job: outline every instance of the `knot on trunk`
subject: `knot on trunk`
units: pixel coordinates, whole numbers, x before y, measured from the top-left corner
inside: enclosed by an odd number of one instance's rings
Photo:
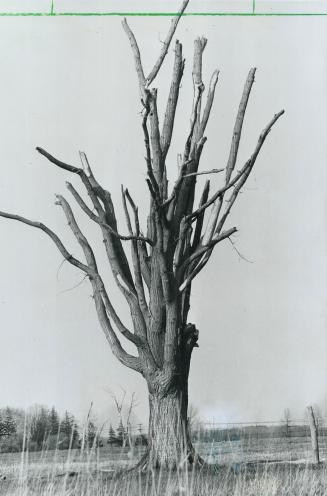
[[[199,333],[199,332],[195,325],[191,323],[188,323],[185,327],[183,331],[183,340],[184,344],[187,349],[191,350],[195,347],[199,347],[198,343]]]

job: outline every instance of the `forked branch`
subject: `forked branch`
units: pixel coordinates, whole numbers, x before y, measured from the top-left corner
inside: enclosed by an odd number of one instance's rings
[[[233,227],[219,236],[212,240],[208,245],[204,246],[197,252],[192,255],[189,260],[186,261],[185,266],[185,270],[188,266],[192,266],[192,262],[201,257],[200,261],[186,278],[179,288],[179,292],[183,292],[191,283],[196,276],[203,268],[209,259],[212,252],[215,246],[220,242],[226,239],[228,239],[237,231],[237,227]]]
[[[210,250],[220,242],[228,238],[237,232],[237,229],[238,228],[234,227],[223,233],[220,236],[216,236],[209,244],[201,247],[196,250],[183,264],[181,268],[182,272],[186,270],[194,261],[201,257],[209,250]]]
[[[172,19],[170,28],[164,41],[158,58],[153,67],[153,68],[147,77],[145,77],[141,59],[140,51],[134,34],[127,22],[126,18],[123,19],[122,24],[130,43],[133,55],[137,74],[142,97],[144,96],[144,90],[153,82],[159,71],[168,52],[172,39],[174,35],[180,19],[190,0],[184,0],[181,7],[175,17]]]
[[[108,230],[114,236],[123,241],[131,241],[133,240],[138,241],[142,241],[152,246],[154,242],[149,238],[143,236],[137,235],[123,235],[118,233],[108,224],[102,221],[101,218],[96,215],[86,204],[80,195],[71,183],[66,182],[67,189],[69,190],[82,210],[86,213],[91,220]]]
[[[102,279],[98,271],[95,256],[90,244],[78,225],[70,206],[63,196],[57,194],[57,204],[61,206],[63,210],[70,228],[83,251],[88,265],[92,269],[93,274],[90,278],[93,289],[97,291],[103,300],[105,308],[109,315],[113,320],[122,334],[129,340],[138,346],[142,346],[142,340],[129,331],[122,323],[115,311],[111,303],[107,293]],[[109,331],[111,335],[114,332],[110,324],[110,328]]]
[[[205,210],[211,205],[221,196],[227,191],[233,187],[243,177],[248,177],[249,170],[253,168],[257,157],[266,138],[271,130],[273,126],[279,118],[286,112],[282,109],[279,113],[275,114],[273,118],[264,129],[260,135],[254,152],[250,158],[245,164],[242,168],[228,184],[221,188],[205,203],[187,217],[187,220],[194,220]]]
[[[102,222],[108,224],[117,234],[117,223],[113,205],[110,193],[102,187],[95,179],[91,172],[88,176],[84,170],[67,164],[57,159],[40,147],[37,147],[37,151],[46,157],[50,162],[63,169],[79,175]],[[100,224],[104,238],[106,250],[112,271],[117,285],[124,295],[133,294],[134,290],[132,277],[129,265],[120,239],[112,233],[106,228]],[[84,153],[80,154],[82,162],[90,172],[90,165],[85,163],[86,158]],[[119,281],[122,280],[124,284]]]
[[[47,234],[57,247],[59,251],[68,262],[88,275],[94,290],[98,293],[98,299],[97,308],[100,313],[99,316],[100,321],[106,336],[111,346],[113,352],[122,363],[135,370],[141,371],[139,359],[128,354],[122,347],[112,327],[108,318],[105,314],[104,305],[100,303],[101,293],[96,283],[97,275],[96,266],[91,266],[84,264],[71,255],[65,247],[59,237],[50,229],[42,223],[31,220],[21,216],[1,211],[0,213],[0,217],[15,220],[30,226],[41,230]],[[124,333],[128,340],[130,338],[129,331]],[[92,257],[91,253],[89,253],[90,257],[90,262]]]
[[[235,232],[236,228],[231,232],[221,233],[222,228],[231,210],[242,187],[245,183],[251,172],[255,163],[257,157],[267,136],[278,119],[285,113],[282,109],[279,113],[275,114],[273,118],[263,130],[260,135],[255,149],[252,155],[240,172],[235,177],[232,181],[220,190],[208,201],[198,208],[196,212],[194,212],[185,219],[187,220],[191,220],[202,215],[206,208],[220,197],[229,189],[235,185],[234,190],[227,204],[227,208],[217,226],[212,237],[205,243],[203,239],[203,247],[194,253],[190,258],[188,265],[196,259],[202,256],[201,260],[182,284],[178,290],[183,291],[192,281],[197,274],[201,271],[208,261],[215,245],[221,240],[221,236],[225,239]],[[195,256],[200,253],[201,255]]]
[[[273,118],[263,130],[260,135],[255,149],[253,153],[248,162],[248,166],[243,174],[240,178],[239,182],[236,184],[233,192],[227,203],[227,207],[225,212],[222,216],[214,233],[219,235],[219,234],[234,204],[241,189],[247,180],[253,168],[256,161],[258,155],[267,137],[273,126],[279,118],[286,112],[282,109],[279,113],[275,114]]]

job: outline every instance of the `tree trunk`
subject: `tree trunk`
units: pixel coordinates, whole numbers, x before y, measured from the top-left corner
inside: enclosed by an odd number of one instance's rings
[[[314,463],[319,464],[320,462],[319,448],[318,435],[318,428],[317,423],[314,412],[312,406],[307,407],[309,422],[311,436],[311,440],[313,456]]]
[[[148,467],[155,468],[161,467],[171,469],[177,468],[184,464],[191,464],[194,460],[194,450],[191,442],[187,416],[188,406],[187,378],[181,384],[176,385],[168,391],[156,393],[149,393],[149,406],[150,410],[148,439],[149,445],[148,459],[147,462]]]

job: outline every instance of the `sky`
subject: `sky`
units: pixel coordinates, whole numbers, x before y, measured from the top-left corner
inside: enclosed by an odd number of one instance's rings
[[[235,116],[248,69],[257,67],[256,79],[247,110],[237,167],[241,167],[253,150],[260,132],[276,112],[285,107],[285,114],[272,130],[258,159],[255,169],[230,217],[229,226],[240,229],[233,241],[242,258],[228,242],[220,244],[208,265],[193,284],[191,318],[200,331],[199,348],[194,351],[190,379],[190,400],[203,420],[222,422],[280,420],[286,407],[294,418],[302,418],[307,404],[318,404],[327,416],[327,366],[326,299],[327,279],[326,192],[327,72],[325,52],[327,34],[325,18],[247,18],[234,17],[212,18],[186,17],[181,22],[176,36],[183,44],[186,63],[172,147],[167,161],[170,178],[176,177],[176,156],[183,148],[189,122],[192,97],[191,61],[194,37],[204,35],[209,39],[204,58],[204,81],[208,83],[212,71],[219,67],[220,75],[201,169],[220,168],[226,164]],[[70,164],[79,166],[78,150],[85,151],[99,180],[113,193],[121,232],[125,232],[120,197],[120,184],[128,186],[139,206],[143,225],[146,217],[147,194],[138,87],[129,45],[118,18],[1,18],[0,77],[0,209],[42,221],[58,233],[75,256],[80,254],[60,209],[54,205],[55,192],[69,196],[64,183],[68,180],[79,186],[77,179],[51,165],[34,150],[39,145]],[[113,404],[108,389],[119,394],[122,388],[139,397],[135,417],[146,423],[147,409],[146,386],[141,376],[119,364],[111,353],[97,320],[89,286],[78,271],[66,264],[52,243],[41,231],[0,218],[0,317],[0,385],[2,405],[25,407],[37,403],[69,410],[84,419],[92,401],[101,418],[108,416]],[[130,23],[140,44],[144,66],[148,72],[157,57],[170,20],[163,18],[130,18]],[[97,231],[82,214],[77,216],[94,247],[112,299],[127,323],[129,314],[114,286]],[[156,84],[159,89],[159,111],[164,110],[174,58],[171,48]],[[212,183],[219,187],[219,176]]]

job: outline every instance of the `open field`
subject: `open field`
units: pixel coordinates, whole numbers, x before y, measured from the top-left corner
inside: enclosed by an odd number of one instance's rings
[[[115,471],[135,465],[145,451],[145,447],[137,447],[132,451],[128,448],[111,447],[107,445],[103,447],[81,452],[79,449],[65,450],[58,450],[24,453],[6,453],[0,454],[0,474],[12,479],[17,479],[24,473],[33,476],[59,475],[68,472],[78,472],[82,471],[95,472],[100,470]],[[260,463],[295,462],[307,463],[311,462],[311,446],[309,438],[297,437],[295,438],[277,438],[259,439],[253,438],[230,441],[195,443],[196,451],[211,465],[228,465],[236,467],[249,463]],[[327,460],[327,443],[321,440],[320,445],[321,460]]]
[[[126,496],[148,495],[165,496],[187,495],[192,496],[210,496],[217,495],[254,496],[258,495],[279,496],[320,496],[327,495],[327,468],[323,448],[322,462],[318,468],[311,464],[310,440],[306,438],[254,439],[206,443],[197,443],[197,450],[210,464],[210,468],[200,471],[191,472],[183,468],[177,473],[160,472],[152,478],[151,474],[117,477],[118,470],[134,465],[144,451],[144,448],[135,449],[132,455],[129,449],[113,448],[108,446],[82,453],[78,450],[70,450],[24,453],[0,454],[0,474],[7,478],[0,482],[0,494],[6,496],[48,495],[85,496],[101,495]]]
[[[84,469],[83,471],[73,475],[69,473],[56,477],[51,474],[36,475],[32,477],[25,473],[18,479],[7,480],[0,483],[0,494],[4,496],[102,496],[106,495],[117,496],[259,496],[322,496],[327,495],[327,467],[323,463],[318,467],[314,467],[310,464],[289,464],[284,462],[280,464],[271,464],[267,462],[254,464],[248,463],[237,469],[232,465],[223,465],[210,469],[193,472],[181,469],[177,472],[170,473],[162,471],[154,474],[143,474],[127,475],[120,477],[100,471],[96,472]]]

